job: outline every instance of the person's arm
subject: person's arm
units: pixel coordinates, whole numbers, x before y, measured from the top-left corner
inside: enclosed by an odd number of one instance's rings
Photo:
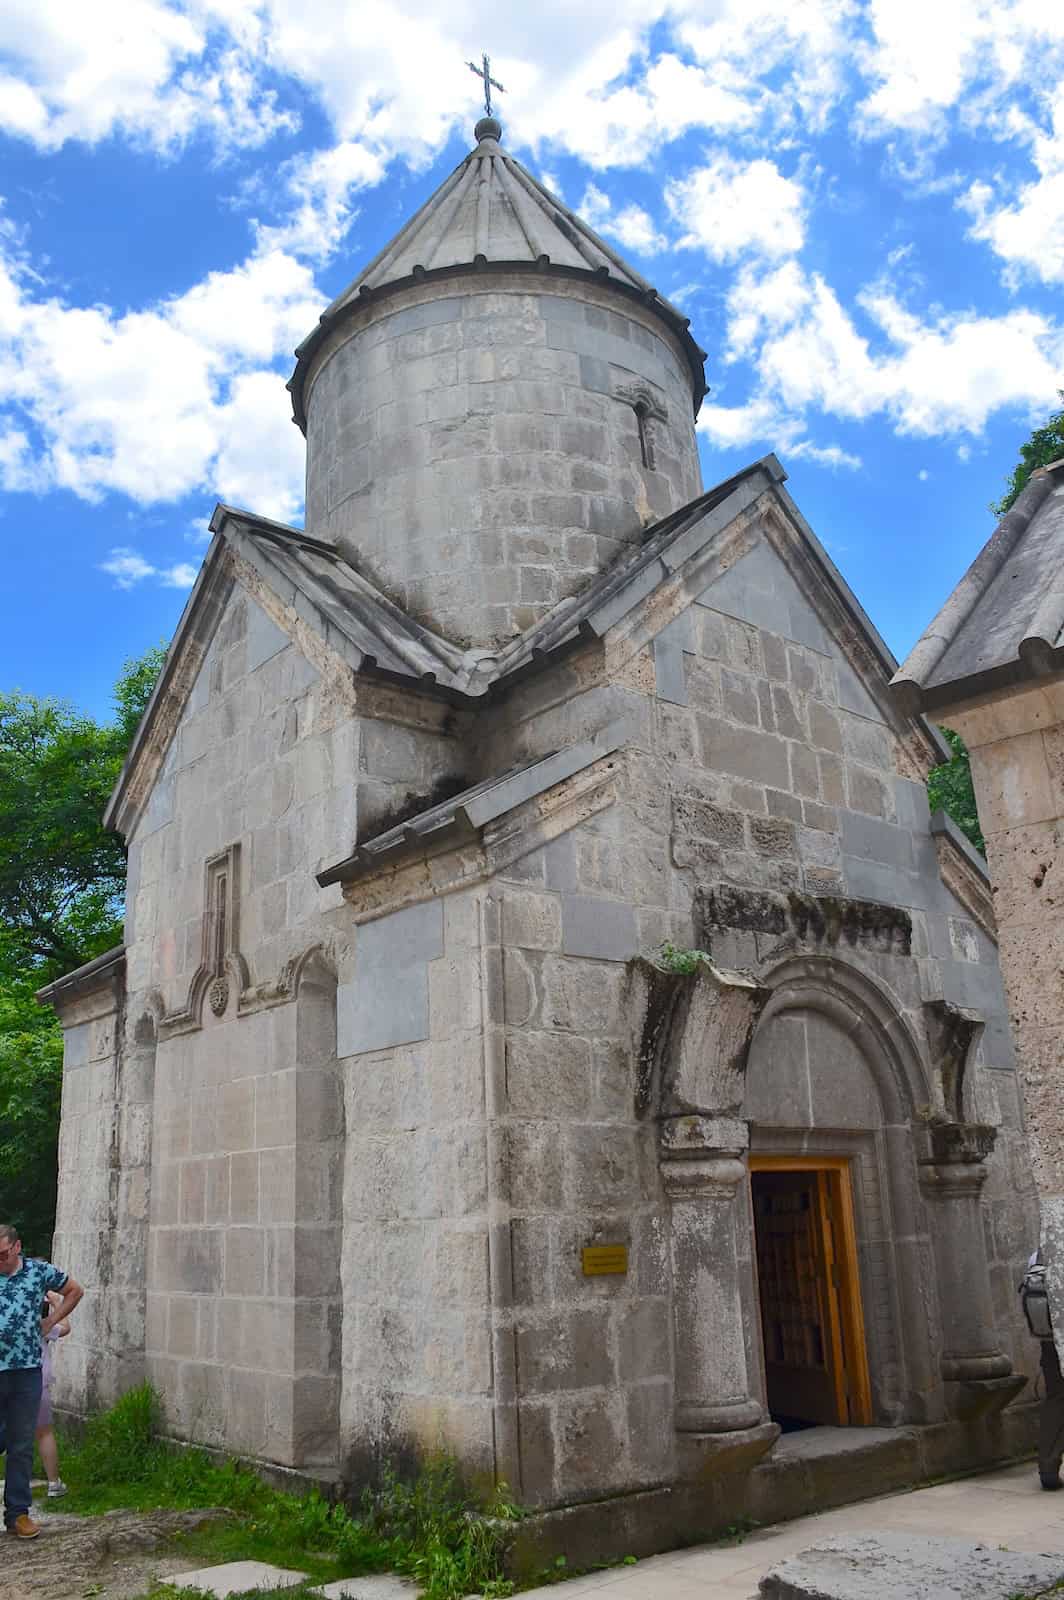
[[[68,1277],[66,1283],[61,1291],[57,1291],[62,1297],[59,1305],[54,1308],[51,1314],[42,1324],[42,1336],[47,1336],[61,1322],[66,1320],[81,1300],[84,1292],[82,1288],[72,1277]]]
[[[60,1339],[69,1335],[71,1331],[69,1320],[64,1319],[56,1325],[55,1331],[56,1335]]]

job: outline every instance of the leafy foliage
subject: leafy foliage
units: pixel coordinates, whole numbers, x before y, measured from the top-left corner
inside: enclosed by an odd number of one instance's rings
[[[473,1592],[492,1600],[513,1593],[513,1585],[503,1574],[507,1527],[520,1513],[497,1492],[483,1507],[464,1491],[455,1463],[446,1455],[430,1459],[411,1482],[386,1469],[376,1492],[365,1497],[359,1517],[315,1492],[299,1497],[269,1488],[251,1471],[233,1460],[221,1461],[196,1448],[175,1449],[160,1438],[158,1399],[147,1383],[127,1392],[110,1411],[90,1420],[80,1441],[61,1440],[63,1475],[70,1489],[69,1510],[82,1513],[129,1509],[224,1507],[237,1513],[185,1540],[188,1547],[215,1560],[255,1558],[306,1571],[316,1581],[392,1569],[418,1579],[425,1600],[459,1600]]]
[[[932,769],[928,777],[928,793],[931,810],[944,809],[955,821],[978,851],[985,855],[985,842],[979,822],[967,748],[959,734],[943,727],[942,732],[953,752],[951,760]]]
[[[61,1032],[55,1015],[35,1004],[34,990],[120,942],[126,856],[120,840],[102,828],[101,815],[162,662],[160,648],[126,664],[115,690],[116,720],[102,725],[63,703],[18,693],[0,695],[0,1217],[15,1221],[30,1252],[48,1254],[54,1222],[56,1165],[62,1055]]]
[[[152,649],[143,658],[126,663],[115,691],[117,715],[113,724],[101,725],[66,704],[19,693],[0,695],[0,971],[34,973],[39,984],[102,953],[120,938],[120,911],[125,879],[125,852],[120,839],[102,829],[102,814],[161,663],[162,652]]]
[[[1009,478],[1006,492],[1000,501],[990,507],[1000,517],[1011,507],[1036,469],[1064,457],[1064,404],[1062,409],[1050,416],[1045,425],[1033,431],[1029,440],[1021,446],[1019,462]],[[1059,390],[1057,395],[1064,403],[1064,390]]]
[[[13,987],[0,990],[0,1218],[16,1220],[26,1249],[31,1254],[48,1255],[55,1216],[57,1148],[63,1055],[61,1030],[54,1014],[37,1006],[32,996]]]
[[[680,975],[691,975],[696,972],[701,964],[709,962],[710,958],[706,952],[696,949],[685,949],[665,940],[659,949],[655,963],[661,970]]]

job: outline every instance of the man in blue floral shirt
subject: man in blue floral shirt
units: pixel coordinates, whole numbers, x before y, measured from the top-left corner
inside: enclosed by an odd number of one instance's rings
[[[81,1299],[84,1290],[64,1272],[50,1263],[23,1256],[18,1231],[13,1225],[0,1223],[0,1450],[7,1449],[4,1505],[7,1534],[23,1538],[35,1538],[41,1529],[29,1516],[32,1500],[30,1484],[35,1430],[41,1398],[41,1340],[55,1325],[68,1316]],[[48,1289],[62,1293],[62,1301],[42,1321],[42,1309]]]

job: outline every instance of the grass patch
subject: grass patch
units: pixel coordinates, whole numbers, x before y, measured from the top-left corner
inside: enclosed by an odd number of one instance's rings
[[[224,1507],[236,1514],[177,1541],[183,1553],[203,1558],[204,1564],[252,1558],[304,1571],[316,1582],[391,1570],[418,1581],[426,1600],[461,1600],[472,1592],[493,1600],[515,1592],[502,1567],[511,1525],[521,1514],[499,1491],[480,1503],[465,1490],[454,1461],[444,1455],[427,1460],[411,1482],[386,1469],[377,1492],[365,1495],[358,1515],[314,1492],[299,1496],[272,1489],[236,1460],[218,1460],[199,1448],[176,1449],[161,1438],[158,1399],[147,1383],[126,1393],[111,1410],[89,1421],[79,1439],[60,1439],[62,1474],[71,1492],[62,1509],[90,1515],[120,1509],[143,1510]],[[153,1600],[171,1592],[161,1587],[153,1592]],[[302,1591],[289,1589],[286,1600],[295,1600]]]

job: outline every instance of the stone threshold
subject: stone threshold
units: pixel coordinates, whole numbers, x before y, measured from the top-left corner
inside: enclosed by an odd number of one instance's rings
[[[514,1573],[528,1576],[563,1556],[574,1571],[633,1555],[639,1558],[690,1545],[722,1540],[739,1533],[948,1478],[959,1478],[1032,1456],[1036,1449],[1038,1405],[1026,1402],[987,1418],[896,1427],[815,1427],[780,1436],[771,1452],[746,1471],[714,1473],[711,1455],[707,1469],[683,1481],[609,1498],[535,1512],[521,1523],[511,1557]]]

